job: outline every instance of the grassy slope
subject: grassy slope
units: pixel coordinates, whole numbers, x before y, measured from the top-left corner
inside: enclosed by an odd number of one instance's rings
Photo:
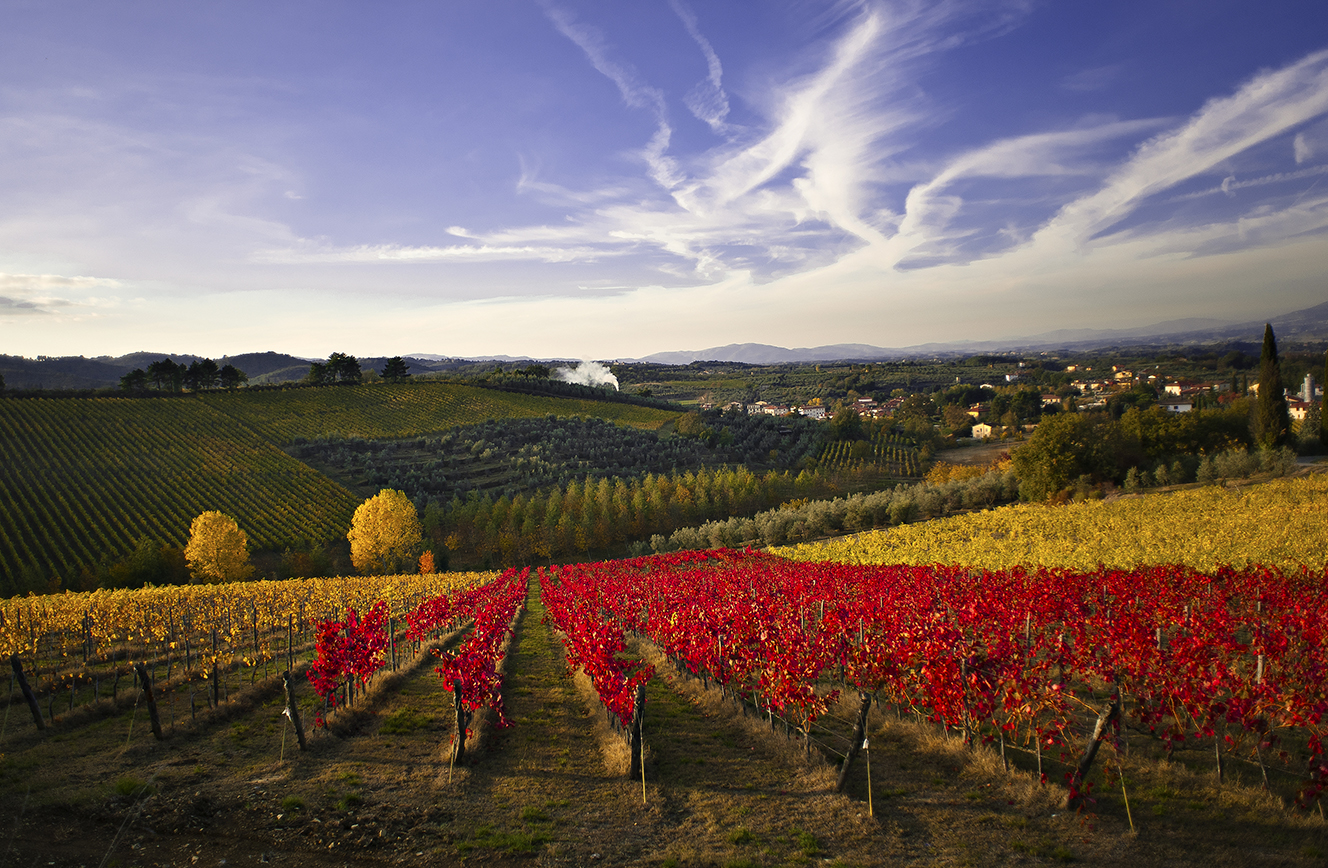
[[[275,442],[285,444],[297,437],[309,438],[324,434],[370,438],[409,437],[494,418],[519,418],[545,415],[590,416],[652,430],[660,427],[678,414],[636,405],[511,393],[453,384],[424,382],[351,388],[333,387],[207,394],[202,400],[233,418],[256,429]]]
[[[869,563],[959,563],[992,569],[1024,564],[1090,569],[1099,564],[1123,568],[1140,563],[1177,563],[1207,570],[1223,564],[1241,565],[1258,563],[1294,568],[1302,564],[1321,570],[1328,561],[1328,527],[1323,520],[1323,505],[1328,494],[1328,474],[1316,474],[1237,489],[1212,486],[1055,506],[1024,504],[866,533],[839,539],[772,549],[774,553],[804,561],[826,560]]]
[[[0,400],[0,451],[7,457],[0,469],[0,579],[0,594],[44,586],[53,574],[71,585],[83,568],[125,557],[141,536],[181,546],[187,539],[190,521],[203,510],[219,510],[235,517],[255,548],[275,548],[331,539],[344,533],[359,497],[276,447],[298,436],[311,437],[326,433],[368,437],[406,437],[491,418],[584,414],[645,428],[657,428],[677,414],[632,405],[504,393],[456,385],[420,383],[411,385],[240,392],[154,399],[89,398]]]
[[[204,402],[186,399],[74,399],[0,400],[0,446],[7,458],[0,470],[0,572],[12,581],[30,570],[59,575],[69,584],[83,567],[125,555],[142,536],[182,546],[193,518],[205,510],[220,510],[236,517],[254,546],[271,547],[289,540],[330,538],[348,519],[358,501],[347,490],[290,457],[248,427],[237,425]]]

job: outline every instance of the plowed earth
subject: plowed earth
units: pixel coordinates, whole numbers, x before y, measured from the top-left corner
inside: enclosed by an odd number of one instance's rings
[[[277,687],[153,739],[140,710],[36,734],[18,701],[9,710],[0,758],[0,866],[440,865],[960,865],[1085,863],[1115,865],[1325,865],[1327,826],[1245,786],[1213,787],[1204,776],[1178,766],[1125,763],[1135,834],[1109,763],[1097,783],[1099,799],[1087,812],[1065,812],[1059,787],[1039,785],[1028,771],[1006,771],[993,751],[968,749],[926,725],[874,710],[870,730],[871,809],[865,756],[853,767],[846,796],[831,793],[835,773],[818,748],[807,758],[804,745],[674,669],[650,647],[637,642],[632,651],[654,656],[659,673],[646,690],[646,784],[611,773],[614,751],[601,708],[574,684],[534,587],[507,654],[505,700],[512,727],[483,723],[466,763],[454,768],[448,762],[455,725],[452,698],[433,671],[428,654],[379,682],[355,708],[311,736],[308,751],[298,751]],[[817,734],[831,752],[854,710],[846,702]]]

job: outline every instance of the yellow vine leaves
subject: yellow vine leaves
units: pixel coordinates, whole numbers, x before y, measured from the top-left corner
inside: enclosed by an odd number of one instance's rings
[[[1328,474],[1318,473],[1303,477],[1277,480],[1243,488],[1212,486],[1064,505],[1022,504],[874,531],[837,539],[771,549],[775,553],[795,560],[882,564],[959,564],[990,569],[1032,565],[1090,570],[1100,565],[1124,569],[1140,564],[1178,564],[1209,571],[1223,565],[1263,564],[1293,570],[1303,565],[1318,571],[1328,565],[1328,522],[1324,521],[1324,504],[1328,502]]]
[[[422,538],[422,530],[414,504],[403,492],[384,488],[380,493],[366,500],[355,511],[348,537],[351,547],[351,560],[356,569],[362,574],[377,574],[400,571],[404,565],[413,564]]]

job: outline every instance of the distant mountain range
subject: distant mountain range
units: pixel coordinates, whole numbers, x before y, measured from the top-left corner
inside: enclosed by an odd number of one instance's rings
[[[875,361],[920,358],[959,358],[984,353],[1023,352],[1085,352],[1114,348],[1135,348],[1221,344],[1243,344],[1259,348],[1265,321],[1273,324],[1281,349],[1299,344],[1328,342],[1328,302],[1261,321],[1237,322],[1198,318],[1178,319],[1130,329],[1061,329],[1027,337],[993,341],[964,341],[922,344],[899,348],[885,348],[862,344],[844,344],[792,349],[757,343],[734,344],[693,351],[662,352],[629,361],[682,365],[698,361],[740,362],[754,365],[843,361]],[[0,355],[0,371],[9,389],[98,389],[118,386],[121,376],[165,357],[186,364],[204,357],[185,354],[140,352],[118,357],[40,357],[36,359]],[[305,377],[313,360],[275,352],[241,354],[215,359],[219,365],[231,364],[248,374],[250,384],[293,382]],[[532,362],[530,357],[496,356],[465,358],[419,353],[404,357],[413,373],[454,370],[485,362]],[[359,358],[362,370],[381,369],[387,357]]]
[[[1328,341],[1328,302],[1261,321],[1238,322],[1198,318],[1178,319],[1130,329],[1062,329],[1026,337],[992,341],[965,341],[919,344],[896,349],[860,344],[842,344],[792,349],[756,343],[733,344],[694,351],[661,352],[632,361],[681,365],[699,361],[718,361],[757,364],[845,361],[876,361],[915,358],[948,358],[1000,352],[1085,352],[1116,347],[1131,348],[1196,345],[1232,342],[1261,345],[1265,323],[1272,323],[1281,348],[1300,343]]]

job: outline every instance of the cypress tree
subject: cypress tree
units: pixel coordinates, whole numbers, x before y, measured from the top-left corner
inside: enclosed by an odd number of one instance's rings
[[[1260,367],[1257,404],[1252,432],[1255,443],[1261,449],[1275,449],[1286,445],[1290,438],[1290,425],[1289,412],[1281,376],[1276,344],[1271,324],[1266,324]]]
[[[1328,353],[1326,353],[1322,384],[1324,393],[1324,397],[1321,401],[1320,410],[1320,432],[1319,432],[1321,444],[1328,444],[1328,412],[1325,406],[1328,402]],[[1309,395],[1308,400],[1312,401],[1314,395]]]

